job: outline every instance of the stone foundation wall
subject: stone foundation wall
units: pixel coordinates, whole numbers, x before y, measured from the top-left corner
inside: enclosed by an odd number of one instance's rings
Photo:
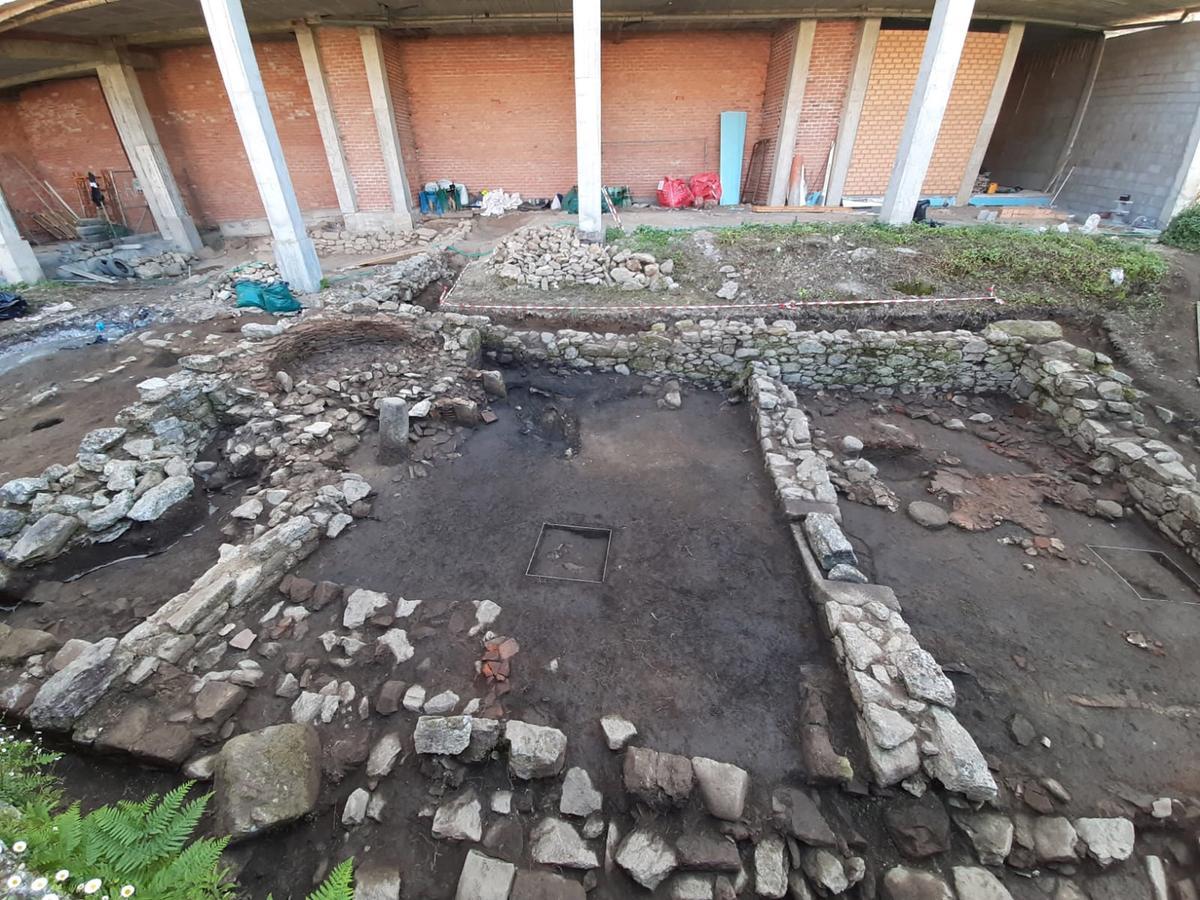
[[[622,374],[671,375],[707,385],[726,385],[743,377],[750,362],[762,362],[766,374],[798,389],[843,389],[887,395],[928,391],[1008,392],[1028,349],[1021,339],[988,340],[973,332],[833,331],[803,331],[790,321],[682,320],[672,326],[658,325],[637,334],[605,334],[564,329],[554,332],[521,331],[480,319],[486,343],[499,362],[539,362],[579,371],[615,371]]]

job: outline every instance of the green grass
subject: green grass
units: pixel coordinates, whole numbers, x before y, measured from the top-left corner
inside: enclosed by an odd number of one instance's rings
[[[1175,215],[1160,237],[1160,241],[1165,244],[1194,252],[1200,252],[1200,203],[1194,203]]]
[[[1116,238],[1052,232],[1040,233],[993,227],[939,229],[917,245],[927,250],[937,247],[937,266],[948,276],[981,285],[994,284],[1005,299],[1024,304],[1056,303],[1071,299],[1108,308],[1126,306],[1154,306],[1160,302],[1158,289],[1169,268],[1165,259],[1145,246]],[[1113,269],[1124,270],[1124,283],[1115,285],[1110,274]]]

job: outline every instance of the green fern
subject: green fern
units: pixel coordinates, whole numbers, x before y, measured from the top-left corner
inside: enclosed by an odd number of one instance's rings
[[[317,890],[309,896],[306,900],[353,900],[353,859],[347,859],[334,868],[327,878]]]
[[[75,880],[100,879],[113,897],[123,884],[135,886],[139,900],[225,900],[234,896],[234,888],[219,860],[229,840],[202,839],[187,843],[206,807],[211,794],[184,802],[193,783],[187,782],[160,798],[153,794],[141,802],[121,801],[82,817],[78,803],[58,814],[52,814],[47,804],[27,806],[21,819],[6,829],[5,840],[19,838],[28,842],[30,869],[47,873],[66,868]]]
[[[353,879],[353,858],[348,858],[336,866],[316,891],[308,896],[305,900],[353,900],[354,896]],[[273,900],[273,895],[268,895],[267,900]]]

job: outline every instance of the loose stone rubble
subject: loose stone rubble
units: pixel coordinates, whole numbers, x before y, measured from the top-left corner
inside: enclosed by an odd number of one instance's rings
[[[409,249],[434,249],[447,246],[455,240],[461,239],[470,229],[470,222],[463,221],[444,227],[421,227],[413,229],[362,231],[344,229],[333,225],[312,227],[307,231],[319,256],[340,254],[356,255],[371,254],[381,254]]]
[[[488,267],[504,280],[545,291],[558,289],[564,284],[580,284],[613,287],[626,291],[668,291],[680,287],[671,276],[674,269],[674,260],[658,260],[653,254],[627,251],[603,244],[581,242],[575,229],[534,226],[517,231],[499,243],[488,261]]]

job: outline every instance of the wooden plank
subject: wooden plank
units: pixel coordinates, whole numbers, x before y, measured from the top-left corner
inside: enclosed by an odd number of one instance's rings
[[[430,251],[429,246],[420,246],[405,249],[366,259],[341,267],[338,271],[345,271],[353,269],[385,264],[398,261],[407,257]]]
[[[79,264],[65,264],[58,267],[62,270],[74,275],[91,280],[109,284],[114,284],[118,283],[118,279],[91,272]]]
[[[817,213],[840,212],[850,212],[854,210],[839,206],[821,206],[815,205],[793,206],[775,206],[751,205],[751,211],[758,213]]]

